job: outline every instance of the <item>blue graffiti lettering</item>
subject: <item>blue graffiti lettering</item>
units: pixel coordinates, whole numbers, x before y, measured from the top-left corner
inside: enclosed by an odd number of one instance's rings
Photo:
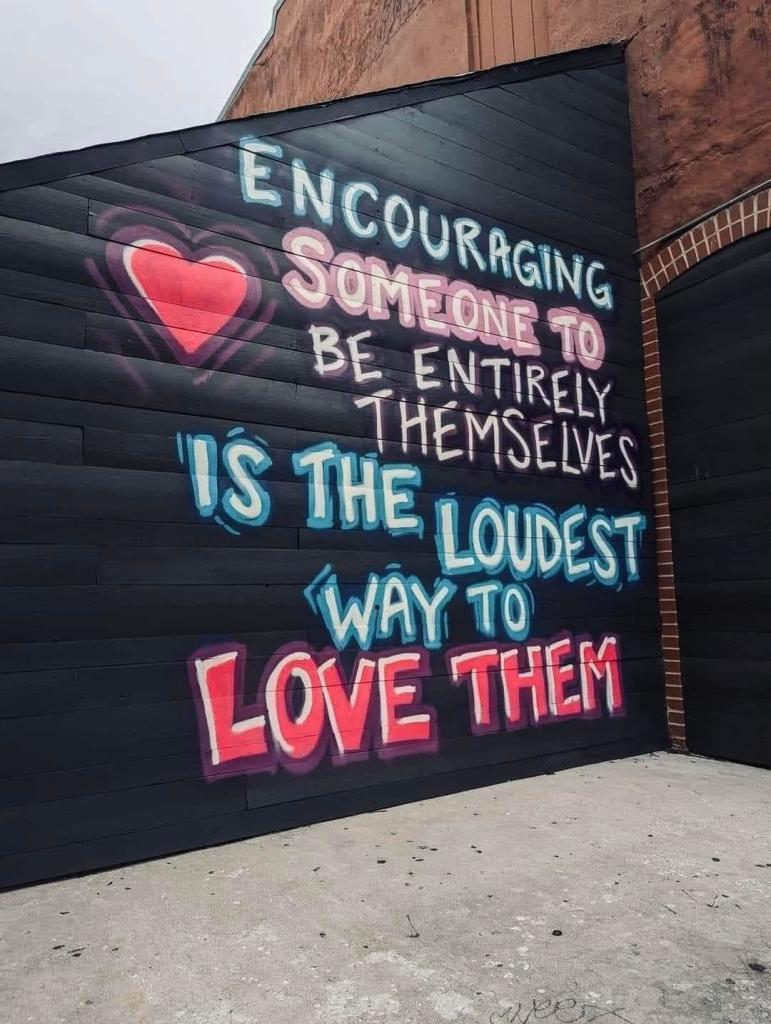
[[[559,515],[545,505],[536,504],[522,508],[515,505],[502,506],[496,499],[486,498],[476,503],[468,518],[465,543],[461,542],[460,508],[457,498],[446,496],[435,501],[436,548],[442,572],[449,576],[484,573],[491,577],[507,571],[515,580],[522,581],[534,576],[547,580],[561,573],[568,582],[596,582],[609,588],[618,585],[623,567],[625,583],[636,583],[640,578],[639,548],[646,525],[646,515],[638,511],[618,514],[590,513],[584,505],[576,505]],[[474,603],[485,623],[484,612],[493,590],[480,589]]]
[[[204,518],[211,518],[230,532],[240,533],[238,526],[258,527],[266,524],[271,512],[271,497],[258,478],[273,464],[261,439],[248,437],[244,427],[238,427],[228,432],[226,441],[221,448],[216,438],[209,434],[177,433],[177,450],[179,461],[187,469],[194,503],[199,515]],[[229,521],[237,526],[228,526]]]
[[[412,534],[423,537],[423,518],[414,511],[415,492],[421,485],[421,470],[410,463],[390,463],[381,465],[376,455],[343,452],[331,441],[321,443],[294,454],[292,460],[295,475],[307,477],[308,497],[307,526],[313,529],[330,529],[337,522],[342,529],[384,530],[392,536]]]
[[[367,651],[375,639],[386,640],[398,634],[403,644],[419,642],[428,649],[440,649],[448,635],[447,607],[458,588],[453,582],[443,578],[437,578],[429,589],[415,576],[406,576],[395,568],[383,575],[370,573],[362,591],[344,599],[338,578],[331,565],[326,565],[305,589],[304,596],[314,613],[319,614],[336,647],[341,650],[352,643]]]

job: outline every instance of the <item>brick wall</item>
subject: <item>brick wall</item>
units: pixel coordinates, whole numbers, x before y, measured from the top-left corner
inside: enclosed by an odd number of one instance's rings
[[[312,0],[286,0],[278,13],[276,33],[252,68],[227,114],[237,117],[430,79],[599,43],[629,39],[628,56],[640,239],[649,242],[767,178],[771,167],[771,28],[771,0],[514,0],[336,0],[331,4]]]

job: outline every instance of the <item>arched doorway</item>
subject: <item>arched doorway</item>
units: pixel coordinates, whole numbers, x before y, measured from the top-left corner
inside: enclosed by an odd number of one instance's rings
[[[688,748],[696,753],[771,766],[771,231],[761,230],[731,243],[692,265],[657,293],[656,306],[671,540],[685,733]]]

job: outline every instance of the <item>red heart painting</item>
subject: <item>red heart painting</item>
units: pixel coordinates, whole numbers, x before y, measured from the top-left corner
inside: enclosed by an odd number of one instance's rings
[[[138,292],[153,310],[173,341],[179,348],[179,356],[183,362],[197,363],[203,355],[202,349],[240,311],[247,294],[247,275],[245,269],[234,259],[223,254],[210,254],[198,260],[188,258],[172,244],[157,239],[141,238],[123,251],[124,266]]]

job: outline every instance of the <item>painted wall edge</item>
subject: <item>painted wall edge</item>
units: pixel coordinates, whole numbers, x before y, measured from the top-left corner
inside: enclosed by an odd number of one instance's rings
[[[626,44],[608,44],[500,66],[490,69],[347,98],[227,121],[223,121],[72,150],[38,156],[0,164],[0,192],[83,174],[94,173],[136,162],[189,153],[208,148],[237,142],[242,137],[244,124],[250,123],[249,135],[253,137],[315,126],[401,107],[443,96],[452,96],[470,91],[539,78],[557,73],[595,68],[622,63]]]

